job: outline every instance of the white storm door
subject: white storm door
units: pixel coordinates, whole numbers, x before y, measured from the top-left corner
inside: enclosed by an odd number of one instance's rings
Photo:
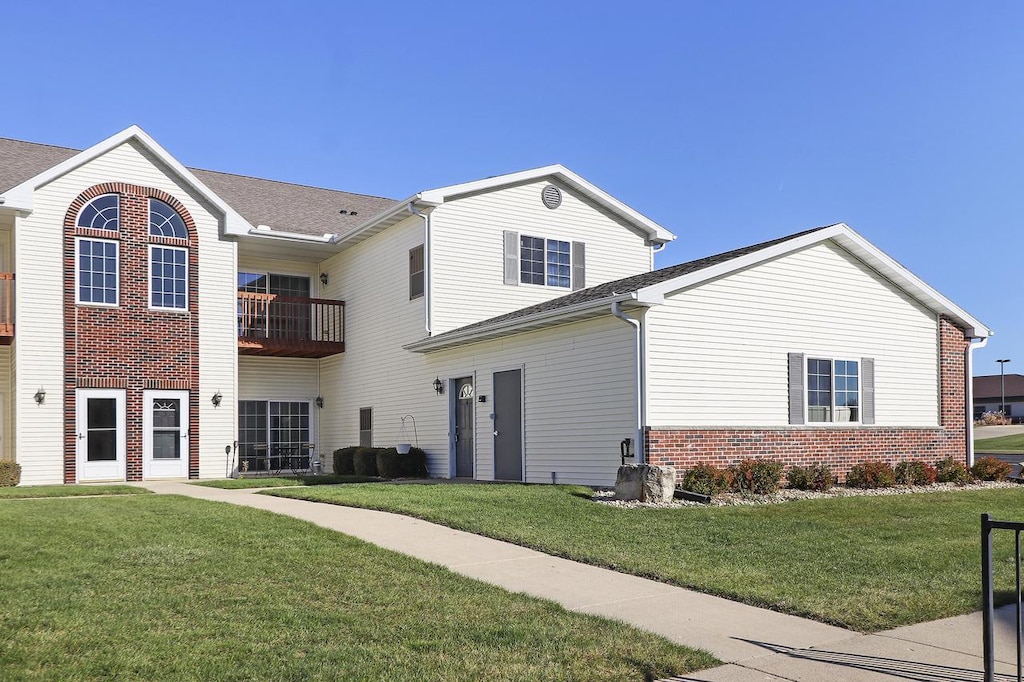
[[[143,478],[148,479],[171,478],[188,478],[188,418],[189,412],[188,391],[143,391]]]
[[[116,389],[79,389],[76,393],[77,459],[77,478],[78,482],[101,481],[124,481],[126,477],[125,459],[126,447],[126,422],[125,391]]]

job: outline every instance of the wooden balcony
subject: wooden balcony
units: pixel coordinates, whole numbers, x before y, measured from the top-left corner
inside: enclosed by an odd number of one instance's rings
[[[273,294],[241,292],[237,292],[239,353],[243,355],[290,357],[321,358],[344,352],[344,301],[280,296]]]
[[[15,276],[14,273],[0,273],[0,345],[10,345],[14,337],[14,298],[15,294],[14,285]]]

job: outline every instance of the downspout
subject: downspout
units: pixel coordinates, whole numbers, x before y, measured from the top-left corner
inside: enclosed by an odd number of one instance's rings
[[[645,349],[643,319],[634,319],[624,314],[621,310],[620,302],[616,301],[611,304],[611,311],[614,316],[633,327],[635,335],[636,371],[636,393],[635,397],[636,405],[635,413],[636,425],[635,445],[636,449],[636,463],[641,464],[646,463],[646,454],[644,444],[644,428],[646,419],[645,400],[646,393],[644,363],[644,355]]]
[[[966,413],[966,441],[967,463],[968,468],[972,467],[975,459],[974,444],[973,388],[973,351],[985,347],[989,337],[978,339],[971,339],[965,353],[966,357],[965,366],[965,391]]]
[[[416,209],[414,203],[410,202],[407,206],[409,212],[414,215],[421,217],[424,221],[424,296],[425,318],[425,330],[428,337],[432,334],[431,293],[430,277],[431,269],[430,264],[431,242],[431,228],[430,215],[422,212]]]

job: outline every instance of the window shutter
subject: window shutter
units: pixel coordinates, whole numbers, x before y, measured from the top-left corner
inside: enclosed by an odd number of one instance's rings
[[[519,240],[518,233],[513,231],[504,231],[504,284],[509,285],[518,285],[519,281]]]
[[[874,362],[873,358],[861,358],[861,423],[867,425],[871,425],[875,424]]]
[[[585,280],[585,244],[582,242],[572,242],[572,291],[583,289],[586,287]]]
[[[803,425],[805,421],[805,405],[806,395],[804,385],[804,353],[788,353],[789,375],[789,423],[793,425]]]

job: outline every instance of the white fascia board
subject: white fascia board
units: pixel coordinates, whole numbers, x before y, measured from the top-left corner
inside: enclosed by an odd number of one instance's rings
[[[260,238],[285,240],[324,244],[332,244],[335,234],[326,233],[319,236],[275,230],[267,226],[261,225],[247,231],[245,236],[252,236]]]
[[[673,233],[584,179],[560,164],[554,164],[542,167],[424,191],[418,195],[424,199],[439,204],[450,198],[549,177],[554,178],[584,195],[645,232],[650,242],[659,244],[673,241],[676,237]]]
[[[221,212],[225,220],[225,233],[239,235],[247,233],[252,226],[137,125],[133,125],[127,128],[16,186],[4,194],[5,203],[30,212],[32,208],[33,193],[38,188],[60,177],[82,165],[133,139],[137,140],[164,165],[181,180],[192,187],[206,200]]]
[[[707,268],[640,289],[636,292],[639,301],[655,301],[669,293],[693,286],[826,241],[832,240],[863,261],[896,286],[936,313],[946,315],[964,326],[969,337],[985,338],[992,332],[982,323],[928,285],[922,280],[843,223],[838,223],[810,233]]]
[[[573,305],[540,312],[508,320],[504,320],[471,329],[461,333],[456,330],[437,337],[428,337],[403,346],[403,349],[415,352],[427,352],[487,339],[494,337],[496,331],[501,336],[512,333],[534,329],[539,323],[543,325],[554,323],[563,318],[570,318],[586,311],[610,306],[614,302],[637,300],[634,292],[623,294],[618,294]]]
[[[333,243],[343,245],[353,241],[359,242],[367,233],[371,234],[414,214],[409,209],[411,205],[418,210],[430,211],[439,204],[422,198],[421,194],[417,194],[400,201],[395,205],[367,219],[351,230],[342,235],[333,237]]]

